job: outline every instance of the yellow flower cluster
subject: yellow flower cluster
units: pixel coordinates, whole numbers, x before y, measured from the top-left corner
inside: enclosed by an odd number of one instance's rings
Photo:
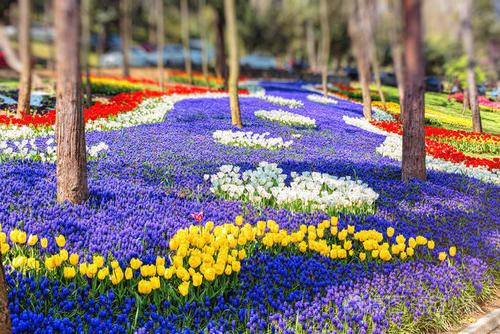
[[[140,83],[132,82],[129,81],[124,79],[108,77],[91,77],[90,80],[92,85],[99,86],[110,86],[114,87],[118,89],[123,89],[124,91],[133,90],[141,90],[145,89],[144,85]]]
[[[397,257],[402,260],[414,256],[417,247],[424,247],[430,250],[434,249],[436,243],[421,236],[407,238],[400,234],[395,236],[395,229],[390,227],[383,233],[372,229],[356,231],[355,226],[349,225],[345,228],[339,229],[337,216],[316,225],[301,225],[298,231],[291,232],[281,229],[274,220],[260,221],[253,225],[244,222],[243,217],[237,216],[235,222],[216,226],[210,221],[203,226],[192,226],[177,231],[169,243],[170,266],[166,267],[166,259],[158,255],[154,264],[144,264],[139,258],[132,258],[124,269],[116,259],[107,264],[103,256],[95,254],[90,262],[80,261],[79,255],[75,253],[69,254],[65,248],[67,239],[61,234],[53,239],[59,250],[56,254],[46,254],[42,262],[31,252],[32,256],[19,255],[23,246],[34,246],[39,240],[37,235],[28,236],[25,232],[15,229],[10,232],[9,237],[16,250],[15,256],[11,261],[12,268],[20,271],[33,270],[45,270],[69,280],[79,277],[97,280],[104,283],[110,282],[114,286],[135,279],[132,284],[140,294],[147,295],[162,287],[162,280],[174,281],[166,285],[174,285],[182,296],[188,295],[192,285],[195,289],[206,281],[208,285],[220,276],[230,276],[241,271],[241,263],[258,243],[269,249],[280,251],[286,247],[294,247],[301,253],[309,251],[334,259],[342,260],[349,259],[389,261]],[[0,242],[3,254],[7,253],[10,248],[5,232],[0,232]],[[40,247],[47,248],[48,238],[40,238]],[[450,247],[449,256],[454,257],[457,251],[456,247]],[[448,256],[444,251],[437,256],[443,262]]]

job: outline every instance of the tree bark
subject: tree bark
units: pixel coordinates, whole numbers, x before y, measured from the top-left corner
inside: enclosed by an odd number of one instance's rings
[[[45,29],[50,29],[52,25],[52,11],[51,2],[47,0],[44,4],[43,21]],[[49,57],[47,61],[47,69],[51,71],[55,71],[54,52],[54,42],[53,40],[49,42],[50,44],[49,53]]]
[[[200,24],[200,36],[201,42],[202,64],[202,71],[204,78],[205,83],[207,87],[209,87],[208,72],[208,56],[207,39],[206,28],[207,30],[204,12],[206,5],[206,0],[199,0],[198,7],[199,5],[199,11],[198,15]]]
[[[164,90],[165,86],[164,81],[164,53],[163,55],[164,49],[164,11],[163,0],[155,0],[156,10],[156,29],[157,43],[156,41],[158,53],[157,66],[158,73],[160,86],[161,90]]]
[[[238,91],[239,69],[238,42],[237,28],[235,8],[235,4],[234,0],[224,0],[226,26],[228,43],[229,59],[229,76],[228,85],[229,90],[232,125],[242,129],[243,126],[241,118]]]
[[[469,92],[467,88],[467,86],[464,90],[463,95],[463,102],[462,100],[463,105],[462,114],[466,114],[464,113],[471,108],[470,103]]]
[[[21,118],[23,114],[30,114],[30,101],[32,73],[31,56],[31,40],[30,36],[31,24],[31,0],[19,0],[19,11],[20,9],[18,34],[19,46],[19,50],[21,62],[21,70],[18,99],[17,111],[16,116]]]
[[[101,62],[102,56],[105,50],[106,44],[107,35],[106,32],[106,24],[102,22],[98,25],[99,29],[97,39],[97,44],[96,49],[98,66],[97,67],[97,73],[100,74]]]
[[[363,113],[364,117],[370,120],[372,117],[371,102],[371,98],[369,86],[371,76],[370,69],[369,51],[366,47],[367,43],[367,32],[366,22],[363,22],[363,17],[361,14],[361,7],[360,0],[356,0],[352,2],[353,9],[349,18],[348,27],[349,34],[351,38],[353,52],[356,60],[360,84],[362,89],[363,103]]]
[[[405,66],[405,96],[403,110],[405,115],[403,125],[402,171],[402,178],[404,182],[414,178],[426,180],[425,153],[424,105],[424,89],[425,85],[424,76],[423,46],[422,37],[421,0],[403,0],[403,8],[405,27],[404,26]]]
[[[306,23],[306,48],[309,65],[312,72],[316,72],[317,68],[317,64],[316,45],[314,33],[314,29],[313,22],[309,19]]]
[[[215,40],[216,48],[216,74],[218,78],[223,78],[225,90],[228,86],[228,71],[226,61],[226,59],[225,32],[224,34],[225,28],[224,13],[218,9],[216,9],[216,17],[215,21],[216,27],[216,42]]]
[[[158,6],[157,0],[149,0],[143,2],[144,8],[147,16],[148,30],[148,41],[150,44],[154,44],[158,42],[157,36],[158,36],[158,13],[157,11],[159,7]]]
[[[328,69],[330,49],[330,36],[329,15],[329,11],[328,4],[327,0],[320,0],[320,22],[322,43],[321,44],[321,49],[322,83],[323,95],[328,97]]]
[[[86,106],[89,107],[92,105],[92,97],[90,77],[89,57],[90,49],[90,28],[91,20],[90,16],[91,0],[83,0],[82,3],[82,60],[84,65],[85,73],[85,92],[86,100],[85,98]]]
[[[123,60],[122,65],[122,75],[125,77],[129,77],[129,52],[128,54],[129,47],[130,29],[131,31],[130,13],[131,9],[130,0],[120,0],[120,33],[122,45],[121,52],[122,50],[122,56]]]
[[[57,81],[56,102],[56,123],[57,161],[56,165],[57,185],[57,201],[61,203],[67,201],[74,203],[81,203],[87,199],[88,195],[86,160],[85,128],[81,94],[80,55],[80,0],[54,0],[56,43],[56,77]]]
[[[21,62],[16,53],[12,47],[8,37],[5,32],[5,27],[0,21],[0,48],[4,53],[5,59],[8,66],[16,72],[20,73],[22,67]]]
[[[0,253],[0,334],[11,334],[12,332],[10,314],[9,309],[8,292],[8,288],[3,263],[3,259]]]
[[[477,88],[474,71],[476,66],[471,20],[473,0],[463,0],[462,7],[461,23],[462,33],[462,42],[467,58],[467,87],[472,115],[473,132],[482,132],[482,128],[480,112],[477,96],[478,96]],[[464,97],[464,106],[465,104],[465,95]]]
[[[390,36],[391,52],[393,63],[394,70],[396,78],[399,96],[400,106],[400,120],[402,123],[404,119],[404,115],[402,111],[404,103],[404,80],[403,57],[403,51],[402,44],[400,18],[402,17],[401,0],[389,0],[389,8],[391,15],[391,21],[392,21],[389,32]]]
[[[187,74],[188,78],[189,84],[193,84],[192,68],[190,52],[189,37],[189,11],[188,4],[187,0],[181,0],[180,4],[181,20],[182,42],[183,40],[184,56],[185,70]]]

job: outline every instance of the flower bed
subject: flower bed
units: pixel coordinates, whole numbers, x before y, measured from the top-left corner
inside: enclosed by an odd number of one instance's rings
[[[255,170],[250,170],[240,173],[240,167],[229,165],[221,166],[218,173],[204,176],[206,180],[210,179],[211,185],[210,191],[221,198],[252,203],[264,207],[286,208],[292,212],[307,212],[320,211],[332,214],[340,212],[361,213],[373,211],[374,204],[379,195],[359,180],[353,180],[349,177],[339,178],[324,173],[310,172],[297,173],[292,171],[291,176],[292,180],[288,187],[285,183],[287,177],[277,165],[261,162]]]
[[[384,143],[387,132],[364,120],[363,127],[376,130],[377,134],[345,124],[341,117],[360,117],[361,106],[341,100],[342,111],[332,112],[331,106],[308,103],[307,115],[322,125],[316,131],[260,121],[253,112],[270,107],[268,102],[250,97],[240,100],[245,131],[272,133],[274,137],[299,138],[286,150],[248,150],[216,143],[211,135],[218,130],[232,130],[228,99],[224,94],[203,94],[189,96],[166,96],[144,99],[133,112],[114,115],[109,120],[150,111],[155,122],[144,126],[121,127],[125,119],[117,123],[117,131],[90,131],[85,135],[89,144],[104,142],[110,147],[105,156],[88,164],[89,200],[76,206],[56,203],[55,165],[29,159],[0,161],[0,220],[5,235],[0,232],[0,250],[4,252],[11,315],[14,333],[53,332],[173,332],[310,332],[399,333],[402,328],[411,333],[442,332],[491,295],[497,275],[499,202],[497,185],[454,173],[428,169],[428,181],[401,182],[400,163],[375,152]],[[239,166],[252,176],[261,161],[268,161],[283,170],[269,175],[286,176],[285,188],[293,188],[291,177],[298,178],[302,195],[329,183],[333,174],[342,181],[359,180],[378,195],[372,208],[332,216],[321,210],[310,212],[215,197],[203,176],[217,174],[221,165]],[[300,83],[270,83],[261,84],[277,95],[306,102],[308,92],[300,89]],[[359,184],[352,184],[341,196],[357,196]],[[314,191],[313,202],[327,195],[328,189],[319,196]],[[485,168],[466,167],[475,172]]]
[[[231,145],[240,147],[257,148],[264,148],[272,150],[289,147],[294,141],[285,141],[280,137],[267,137],[271,134],[267,132],[260,134],[251,132],[235,131],[228,130],[226,131],[221,130],[217,130],[212,135],[215,141],[225,145]]]
[[[295,99],[291,99],[285,98],[278,96],[259,94],[258,97],[271,103],[285,107],[288,107],[293,109],[300,108],[304,106],[303,102]]]
[[[316,121],[310,117],[304,116],[281,110],[273,110],[269,111],[263,110],[259,110],[254,113],[256,117],[262,119],[282,123],[280,124],[302,127],[306,127],[311,128],[316,127]]]
[[[311,94],[307,96],[307,99],[310,101],[319,103],[324,104],[337,104],[338,102],[337,100],[317,94]]]
[[[483,96],[478,96],[478,102],[480,106],[492,111],[500,111],[500,102],[496,102],[490,101],[487,97]],[[456,94],[452,94],[448,95],[448,100],[454,100],[458,102],[463,103],[464,95],[463,93],[454,93]]]

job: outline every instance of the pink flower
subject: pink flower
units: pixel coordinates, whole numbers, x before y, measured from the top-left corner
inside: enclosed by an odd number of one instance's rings
[[[201,212],[195,212],[191,214],[191,215],[196,222],[199,223],[203,220],[204,216],[203,211],[199,211]]]

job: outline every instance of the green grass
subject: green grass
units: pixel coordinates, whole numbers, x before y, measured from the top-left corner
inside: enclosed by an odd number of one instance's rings
[[[465,121],[470,122],[472,115],[470,111],[466,109],[465,113],[462,113],[462,104],[454,101],[448,101],[448,95],[446,94],[433,92],[425,92],[425,107],[440,112],[448,116],[457,118]],[[483,128],[483,131],[490,133],[500,134],[500,112],[493,111],[481,110],[481,116]],[[384,86],[382,88],[387,101],[399,102],[399,95],[396,87]],[[472,129],[469,127],[448,123],[440,125],[438,120],[436,124],[436,126],[444,127],[452,129],[472,131]],[[371,89],[376,92],[376,86],[372,86]]]

